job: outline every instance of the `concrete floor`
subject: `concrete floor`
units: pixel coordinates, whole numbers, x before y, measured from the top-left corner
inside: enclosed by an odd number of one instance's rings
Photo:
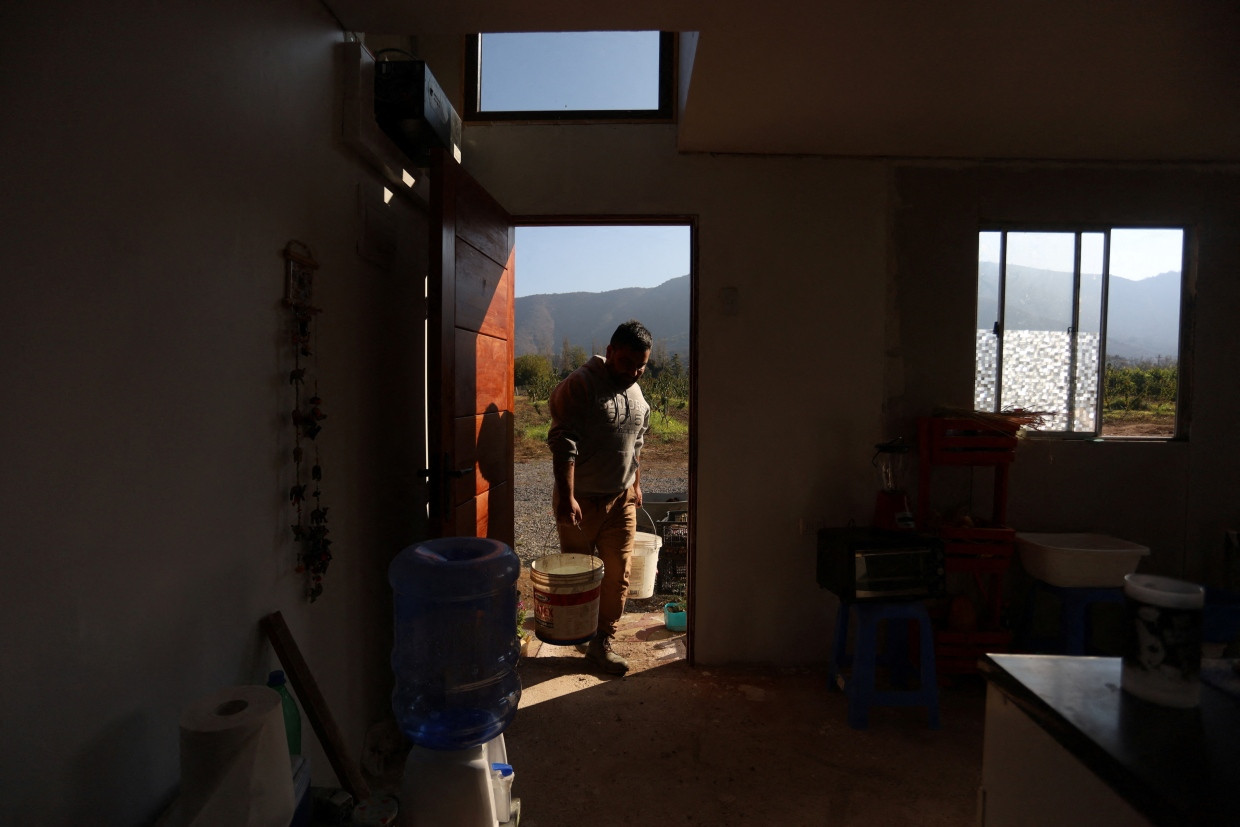
[[[509,760],[515,769],[514,795],[522,800],[522,827],[613,827],[639,825],[808,826],[837,825],[973,825],[981,776],[984,688],[978,678],[962,678],[941,690],[942,729],[928,730],[924,708],[875,708],[867,731],[848,728],[844,695],[827,689],[826,669],[690,668],[684,659],[684,636],[666,631],[661,614],[626,614],[615,647],[633,666],[625,678],[602,677],[574,648],[533,643],[520,667],[524,690],[518,713],[505,735]]]

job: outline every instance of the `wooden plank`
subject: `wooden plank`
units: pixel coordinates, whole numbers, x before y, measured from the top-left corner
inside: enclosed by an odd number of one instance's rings
[[[454,482],[454,505],[509,480],[512,476],[513,454],[513,415],[506,411],[492,411],[480,416],[458,418],[456,422],[455,447],[458,465],[462,468],[472,465],[475,473]]]
[[[493,410],[500,411],[511,410],[514,380],[511,356],[511,345],[509,341],[481,335],[457,329],[455,356],[458,369],[458,380],[455,393],[456,416],[461,417],[484,414]]]
[[[361,774],[359,765],[348,758],[342,735],[327,705],[326,701],[281,613],[277,611],[264,617],[261,624],[277,655],[340,783],[359,803],[370,797],[370,791],[367,783]]]
[[[455,323],[458,328],[479,332],[498,338],[506,338],[512,334],[508,317],[513,303],[513,281],[510,269],[489,259],[470,246],[458,240],[456,253],[457,271]]]
[[[515,549],[514,522],[515,515],[514,486],[510,480],[492,487],[488,493],[488,523],[485,536],[502,542]]]
[[[458,531],[470,527],[474,532],[474,536],[485,537],[503,542],[511,547],[514,545],[514,494],[513,485],[509,482],[504,482],[456,506],[455,518]]]
[[[506,211],[481,185],[470,176],[466,174],[458,176],[458,188],[455,205],[458,218],[455,230],[458,237],[501,265],[508,260],[515,236]]]

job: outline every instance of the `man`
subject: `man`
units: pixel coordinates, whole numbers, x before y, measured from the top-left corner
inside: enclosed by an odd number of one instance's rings
[[[585,649],[586,656],[608,674],[621,675],[628,671],[628,663],[612,650],[612,640],[629,591],[630,561],[635,542],[637,508],[642,505],[639,458],[651,411],[637,382],[646,369],[652,345],[651,333],[639,322],[633,319],[617,327],[603,357],[596,355],[558,384],[548,400],[552,421],[547,441],[552,453],[554,477],[553,505],[562,553],[594,554],[604,562],[604,575],[600,590],[598,632]]]

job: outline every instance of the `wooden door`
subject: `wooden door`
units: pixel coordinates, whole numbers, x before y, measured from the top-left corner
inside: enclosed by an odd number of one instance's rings
[[[432,160],[430,269],[428,291],[428,420],[431,529],[433,536],[479,536],[500,540],[512,546],[514,540],[513,445],[514,378],[513,361],[515,232],[507,212],[449,156],[437,151]]]

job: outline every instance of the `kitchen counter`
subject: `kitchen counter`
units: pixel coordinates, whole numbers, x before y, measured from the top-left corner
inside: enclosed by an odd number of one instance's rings
[[[1099,779],[1098,793],[1104,800],[1116,795],[1120,801],[1108,801],[1100,813],[1116,813],[1113,822],[1167,824],[1240,824],[1240,700],[1222,689],[1229,685],[1220,662],[1216,662],[1218,680],[1203,681],[1200,707],[1186,710],[1158,706],[1126,694],[1120,688],[1121,661],[1117,658],[990,654],[984,656],[979,667],[988,680],[987,730],[983,806],[995,812],[1024,814],[1026,803],[1045,796],[1071,798],[1071,784],[1061,784],[1057,774],[1063,765],[1079,763],[1084,772],[1069,766],[1068,774]],[[1002,738],[992,732],[992,717],[998,731],[1004,716],[1029,719],[1026,735],[1037,741],[1039,729],[1055,743],[1022,754],[1007,730]],[[1042,772],[1030,756],[1044,755],[1048,769]],[[993,823],[1009,821],[1009,816],[995,816]],[[986,795],[1003,797],[987,803]]]

